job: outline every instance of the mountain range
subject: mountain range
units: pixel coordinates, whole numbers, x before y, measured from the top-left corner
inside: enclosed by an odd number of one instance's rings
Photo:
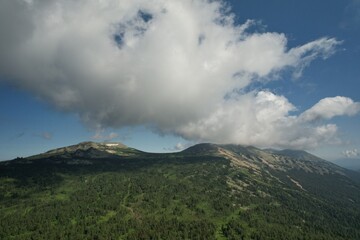
[[[260,149],[255,147],[229,144],[225,145],[206,143],[195,145],[178,153],[148,153],[117,143],[106,143],[85,142],[75,145],[51,150],[45,153],[0,163],[0,239],[360,239],[360,174],[343,168],[304,151],[290,150]]]

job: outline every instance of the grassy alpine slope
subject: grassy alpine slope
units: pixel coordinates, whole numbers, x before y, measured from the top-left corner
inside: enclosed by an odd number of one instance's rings
[[[320,159],[305,152],[264,150],[234,145],[199,144],[179,153],[167,154],[149,154],[122,145],[89,143],[89,142],[47,152],[36,156],[0,163],[0,239],[278,239],[360,239],[360,185],[348,175],[346,170]]]

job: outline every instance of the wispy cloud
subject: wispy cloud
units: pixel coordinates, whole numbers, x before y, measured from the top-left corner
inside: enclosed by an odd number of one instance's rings
[[[343,17],[342,21],[340,23],[340,27],[344,29],[350,29],[359,28],[360,24],[360,0],[351,0],[344,10]]]
[[[19,138],[23,137],[25,135],[25,131],[19,133],[14,137],[18,139]]]
[[[181,142],[178,143],[174,146],[170,148],[164,148],[164,150],[169,151],[181,151],[189,147],[190,146],[191,146],[190,142],[189,144],[185,144]]]
[[[284,96],[259,88],[252,91],[245,90],[254,82],[270,81],[275,76],[280,76],[284,71],[292,70],[296,77],[300,77],[305,68],[316,58],[325,59],[335,53],[340,41],[333,38],[323,37],[293,48],[288,48],[286,35],[282,33],[248,30],[257,27],[256,21],[249,20],[241,25],[234,24],[234,17],[221,1],[166,0],[104,1],[81,0],[77,1],[34,0],[25,2],[6,0],[0,2],[0,28],[3,32],[0,42],[0,74],[9,77],[14,84],[28,90],[62,110],[76,112],[87,126],[101,129],[143,125],[150,127],[161,134],[175,134],[194,141],[211,141],[219,143],[234,143],[305,148],[331,142],[336,138],[337,125],[310,121],[319,111],[310,109],[306,117],[296,113],[296,107]],[[115,133],[100,132],[94,135],[94,139],[108,140],[118,137]],[[326,118],[339,115],[350,115],[345,111],[340,111]]]
[[[51,140],[53,136],[53,134],[49,132],[43,132],[41,135],[44,139]]]
[[[351,150],[346,150],[342,152],[343,155],[348,158],[355,158],[359,156],[359,151],[357,149],[353,149]]]
[[[40,133],[36,133],[32,134],[36,137],[38,137],[42,138],[46,140],[51,140],[53,138],[53,134],[50,132],[45,131]]]
[[[110,141],[119,137],[119,135],[118,134],[114,132],[109,132],[111,133],[106,134],[104,129],[99,129],[101,130],[97,130],[95,134],[91,138],[95,140],[102,141]]]
[[[11,141],[16,140],[23,138],[26,134],[26,133],[25,129],[24,131],[19,132],[11,136],[10,136],[9,140]]]

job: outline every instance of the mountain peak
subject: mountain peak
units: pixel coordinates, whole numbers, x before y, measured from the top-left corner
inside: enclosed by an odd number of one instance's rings
[[[219,146],[215,144],[209,143],[200,143],[195,145],[194,145],[182,151],[182,153],[189,154],[212,154],[217,152],[219,148]]]
[[[67,152],[70,153],[74,152],[78,150],[82,150],[85,151],[91,148],[93,148],[99,150],[107,150],[115,148],[126,148],[128,147],[121,143],[111,142],[98,143],[96,142],[86,141],[77,144],[65,147],[59,148],[45,152],[49,154],[54,153],[63,153]]]
[[[32,159],[44,158],[55,157],[67,158],[76,157],[100,158],[110,157],[112,155],[123,155],[125,151],[127,156],[131,151],[136,151],[129,148],[125,145],[121,143],[117,142],[105,142],[101,143],[89,141],[85,141],[77,144],[50,150],[42,154],[36,155],[29,158]]]

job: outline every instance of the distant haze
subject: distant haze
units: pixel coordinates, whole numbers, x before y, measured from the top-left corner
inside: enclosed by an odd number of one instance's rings
[[[331,161],[338,165],[345,168],[356,171],[360,171],[360,159],[357,159],[348,158],[344,159],[341,159],[333,161]]]

